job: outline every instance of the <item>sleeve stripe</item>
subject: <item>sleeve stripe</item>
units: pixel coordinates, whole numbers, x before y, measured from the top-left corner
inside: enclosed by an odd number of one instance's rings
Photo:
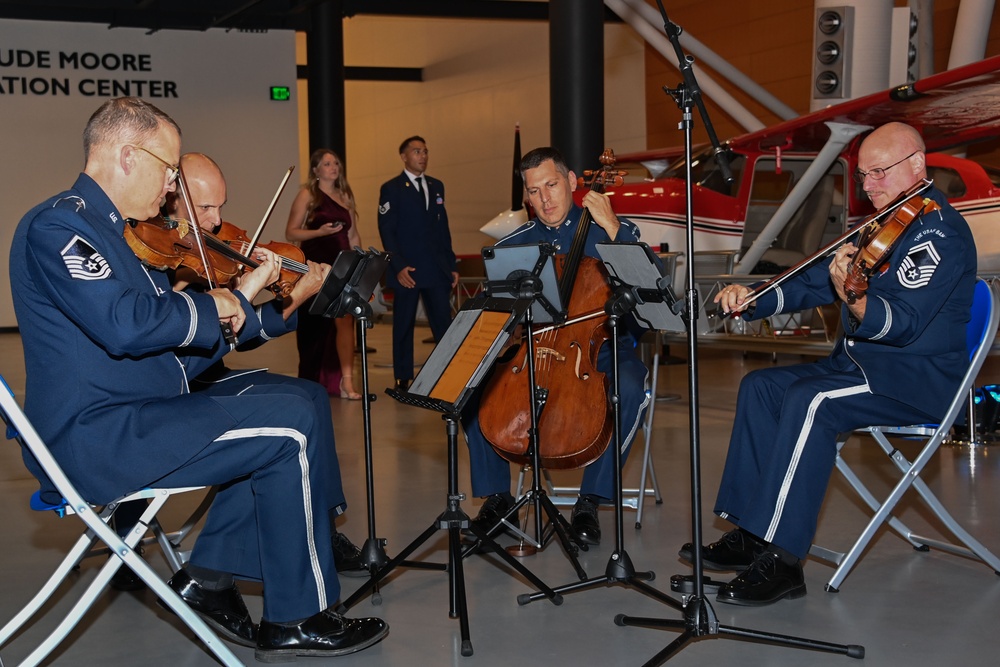
[[[875,335],[868,340],[878,340],[886,336],[890,331],[892,324],[892,310],[890,305],[886,299],[880,296],[876,296],[884,306],[885,310],[885,321],[882,329]]]
[[[198,315],[196,307],[193,301],[189,295],[182,291],[178,293],[187,301],[191,315],[191,319],[187,336],[180,346],[181,347],[187,347],[193,340],[197,331],[198,319]]]

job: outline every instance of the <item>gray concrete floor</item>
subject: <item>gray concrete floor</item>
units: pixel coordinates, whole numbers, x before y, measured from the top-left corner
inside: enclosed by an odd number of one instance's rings
[[[494,557],[475,556],[464,562],[474,656],[461,657],[459,622],[449,617],[448,574],[400,567],[383,583],[381,606],[364,597],[349,614],[383,616],[392,628],[385,641],[358,654],[330,660],[308,659],[309,664],[504,667],[521,664],[580,665],[644,665],[677,637],[675,631],[614,625],[615,614],[680,619],[677,610],[620,583],[569,593],[560,607],[543,600],[520,607],[516,598],[534,588]],[[1000,643],[994,630],[1000,602],[1000,578],[982,563],[938,551],[919,553],[894,534],[883,530],[836,595],[823,590],[833,568],[812,559],[805,569],[809,595],[756,610],[711,603],[722,625],[866,647],[866,663],[882,667],[950,664],[993,665]],[[425,530],[446,507],[447,474],[445,429],[439,414],[395,403],[382,392],[391,382],[390,326],[381,322],[369,333],[371,390],[379,396],[373,407],[374,497],[377,533],[391,558]],[[660,505],[647,498],[641,530],[635,527],[635,511],[624,511],[624,545],[637,570],[654,570],[656,589],[669,593],[669,576],[690,571],[675,555],[692,534],[687,369],[683,363],[659,367],[661,391],[683,395],[680,401],[656,402],[651,454],[664,500]],[[215,661],[177,619],[159,609],[150,593],[135,594],[108,592],[48,663],[60,665],[211,665]],[[42,583],[78,534],[78,521],[30,512],[26,499],[37,486],[24,469],[15,445],[0,446],[0,501],[6,509],[4,547],[0,553],[0,623],[9,619]],[[711,541],[727,525],[710,514],[727,445],[739,378],[750,369],[803,359],[792,355],[744,354],[702,346],[699,351],[704,532]],[[989,548],[1000,554],[1000,457],[994,447],[945,446],[923,476],[957,518]],[[690,643],[668,661],[676,665],[856,665],[849,657],[713,637]],[[340,529],[360,545],[368,535],[361,403],[332,398],[338,450],[351,507]],[[820,522],[817,543],[845,549],[867,521],[866,510],[835,472]],[[887,491],[895,469],[870,440],[851,439],[844,454],[874,488]],[[297,355],[291,335],[254,352],[236,355],[231,365],[269,367],[273,372],[294,373]],[[552,587],[578,581],[556,542],[521,562]],[[2,373],[20,398],[23,394],[24,373],[18,334],[0,334]],[[580,556],[590,577],[602,576],[614,548],[614,512],[601,511],[605,542]],[[56,621],[49,616],[28,627],[0,652],[6,666],[16,664]],[[914,527],[930,531],[937,523],[915,497],[904,501],[899,515]],[[440,530],[413,557],[418,560],[446,561],[447,534]],[[639,441],[625,470],[625,487],[637,486],[643,446]],[[183,520],[197,499],[178,499],[165,510],[166,522]],[[459,489],[469,493],[467,453],[459,446]],[[48,609],[65,610],[75,597],[67,585]],[[1000,366],[991,358],[979,383],[997,382]],[[260,614],[259,589],[244,587],[251,612]],[[364,580],[341,577],[344,598],[355,592]],[[100,563],[90,559],[74,579],[90,580]],[[146,558],[166,575],[167,566],[154,547]],[[557,483],[575,484],[578,470],[554,474]],[[462,508],[474,517],[481,500],[467,497]],[[251,649],[232,647],[242,661],[255,663]],[[425,358],[432,346],[418,342],[417,359]]]

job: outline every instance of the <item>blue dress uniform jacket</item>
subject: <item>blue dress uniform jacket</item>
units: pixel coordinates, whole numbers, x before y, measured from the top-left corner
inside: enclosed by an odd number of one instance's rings
[[[919,216],[906,229],[889,257],[887,270],[870,278],[864,319],[859,323],[843,305],[842,317],[845,333],[829,356],[816,363],[763,369],[749,373],[741,382],[730,446],[714,512],[761,538],[804,559],[812,541],[820,508],[835,460],[837,434],[870,425],[921,423],[939,418],[954,395],[968,364],[965,329],[969,319],[976,275],[976,247],[968,225],[936,189],[929,195],[943,208]],[[836,295],[829,278],[828,262],[823,262],[758,300],[753,319],[785,311],[794,311],[832,302]]]
[[[101,189],[87,175],[81,175],[74,188],[29,211],[15,233],[11,251],[11,283],[19,325],[23,333],[27,369],[25,409],[60,462],[70,459],[79,464],[81,474],[74,481],[89,500],[104,503],[151,482],[163,468],[181,466],[192,454],[183,443],[189,429],[206,434],[206,442],[225,432],[233,423],[223,411],[187,394],[187,382],[229,351],[221,336],[213,298],[207,294],[173,293],[166,273],[145,270],[123,238],[125,222]],[[157,453],[168,460],[149,460],[128,471],[107,464],[118,459],[117,448],[145,448],[149,439],[174,438],[180,445]],[[256,336],[259,326],[250,304],[243,299],[250,330],[243,335]],[[90,455],[97,442],[109,458],[101,461]]]
[[[317,437],[316,411],[306,397],[278,386],[258,387],[239,396],[190,393],[187,383],[229,351],[220,331],[216,308],[211,295],[173,291],[166,274],[145,269],[123,238],[125,220],[98,184],[83,173],[71,189],[30,210],[16,229],[10,253],[11,285],[24,348],[26,368],[25,410],[67,474],[90,502],[103,503],[145,486],[217,485],[218,493],[191,556],[192,564],[264,582],[264,618],[277,623],[309,617],[332,604],[339,595],[326,516],[330,506],[321,477],[329,467],[323,447],[309,446]],[[261,320],[239,292],[247,322],[239,334],[247,341],[261,335]],[[45,488],[49,486],[32,459],[25,461]]]
[[[384,250],[390,255],[387,285],[393,289],[393,355],[394,377],[398,380],[413,379],[413,338],[418,302],[422,298],[434,339],[441,340],[451,323],[451,285],[457,262],[453,251],[445,203],[443,182],[423,174],[424,186],[428,188],[427,200],[413,185],[404,171],[381,186],[379,198],[378,227]],[[416,283],[416,288],[403,288],[396,275],[408,265],[415,269],[410,275]]]
[[[649,401],[645,388],[646,368],[635,352],[636,340],[623,328],[619,326],[619,385],[621,394],[622,448],[623,463],[627,456]],[[510,491],[510,467],[507,461],[501,458],[483,436],[478,420],[478,395],[464,411],[464,426],[470,453],[470,469],[473,495],[481,497]],[[554,244],[557,254],[566,254],[570,249],[583,209],[574,205],[565,222],[556,228],[547,226],[536,219],[529,221],[498,242],[496,246],[533,244],[544,242]],[[610,445],[600,457],[585,469],[579,493],[609,499],[614,498],[614,447]],[[584,255],[600,260],[596,244],[610,242],[607,232],[591,220],[586,239]],[[621,224],[615,242],[638,242],[639,229],[627,219],[619,218]],[[608,375],[609,383],[612,370],[612,351],[610,342],[602,346],[598,356],[597,369]]]
[[[423,178],[429,194],[426,210],[424,200],[405,172],[381,185],[379,198],[378,227],[384,250],[390,254],[390,267],[387,273],[387,285],[395,289],[400,287],[396,275],[408,265],[416,269],[412,276],[419,287],[450,286],[457,263],[453,250],[444,195],[444,184],[439,180],[424,174]]]

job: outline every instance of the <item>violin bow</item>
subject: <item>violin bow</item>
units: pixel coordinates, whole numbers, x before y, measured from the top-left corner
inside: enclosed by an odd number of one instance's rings
[[[268,220],[274,209],[278,199],[283,191],[295,167],[292,164],[288,169],[277,189],[255,233],[251,239],[245,254],[248,255],[253,251]]]
[[[897,196],[894,200],[862,222],[817,252],[811,257],[806,259],[782,273],[770,279],[747,294],[743,304],[751,304],[759,298],[772,291],[788,280],[808,269],[834,252],[842,245],[863,232],[871,229],[873,225],[880,223],[886,218],[893,214],[912,197],[921,195],[928,191],[933,185],[933,180],[924,178],[908,190]]]
[[[204,266],[206,270],[206,280],[210,289],[215,289],[217,286],[215,282],[212,268],[205,245],[196,213],[192,204],[190,198],[183,169],[179,169],[177,183],[181,198],[187,210],[187,219],[192,227],[191,232],[193,235]]]
[[[192,227],[191,232],[195,239],[205,270],[207,283],[210,290],[217,287],[214,278],[214,271],[210,262],[201,230],[194,207],[191,202],[183,170],[179,167],[177,182],[181,197],[187,210],[189,223]],[[238,342],[236,335],[229,323],[220,321],[220,326],[227,343],[235,346]]]

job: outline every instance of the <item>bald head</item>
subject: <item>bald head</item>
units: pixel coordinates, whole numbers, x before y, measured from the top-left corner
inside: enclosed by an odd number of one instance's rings
[[[893,122],[879,127],[866,137],[859,150],[858,161],[858,170],[865,175],[863,183],[864,190],[877,209],[882,208],[926,177],[925,144],[919,133],[912,127],[903,123]],[[875,177],[882,174],[882,178]]]
[[[180,157],[180,167],[188,188],[195,214],[202,229],[212,233],[222,221],[221,209],[227,200],[227,188],[225,179],[218,164],[208,156],[200,153],[186,153]],[[172,216],[187,217],[187,210],[180,196],[176,194],[169,199],[168,211]]]

